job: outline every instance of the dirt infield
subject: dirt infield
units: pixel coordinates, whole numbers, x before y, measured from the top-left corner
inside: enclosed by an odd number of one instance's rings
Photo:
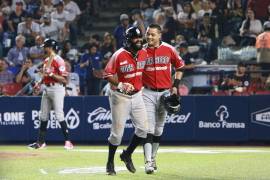
[[[32,152],[27,153],[23,152],[14,152],[0,151],[0,159],[17,159],[22,158],[37,157],[46,157],[44,156],[48,157],[48,154],[45,155],[45,154],[36,153]]]

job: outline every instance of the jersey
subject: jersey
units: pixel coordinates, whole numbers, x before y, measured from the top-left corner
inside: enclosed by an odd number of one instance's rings
[[[52,72],[54,74],[67,77],[68,76],[68,72],[66,70],[65,63],[63,59],[58,55],[55,55],[54,59],[52,60],[51,65],[48,70],[49,57],[45,59],[45,61],[43,67],[43,71],[46,72]],[[47,76],[46,75],[43,79],[44,84],[57,83],[57,81],[51,77]]]
[[[105,68],[105,73],[104,78],[105,78],[116,75],[118,79],[119,82],[125,83],[129,83],[133,85],[135,89],[134,91],[138,91],[141,90],[142,86],[142,73],[145,65],[145,61],[147,57],[147,54],[145,50],[140,50],[135,58],[135,61],[133,56],[130,52],[123,48],[118,49],[113,55]],[[112,87],[112,89],[116,89],[116,87]]]
[[[170,45],[164,42],[162,42],[160,46],[156,48],[154,48],[146,47],[145,49],[147,52],[148,57],[147,58],[145,66],[145,70],[143,72],[143,85],[146,87],[156,89],[167,89],[171,88],[172,84],[171,79],[171,72],[172,74],[171,65],[172,65],[177,69],[178,69],[184,66],[184,62],[175,49]]]

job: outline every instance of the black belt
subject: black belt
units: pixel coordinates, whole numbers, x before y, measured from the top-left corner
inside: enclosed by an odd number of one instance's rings
[[[50,87],[55,85],[58,84],[62,86],[65,86],[63,84],[57,83],[51,83],[47,84],[44,84],[48,87]]]
[[[140,91],[134,91],[127,93],[121,92],[118,88],[116,91],[123,94],[131,96],[139,92]]]
[[[155,88],[145,87],[145,88],[150,90],[153,91],[158,92],[162,92],[169,89],[165,88]]]

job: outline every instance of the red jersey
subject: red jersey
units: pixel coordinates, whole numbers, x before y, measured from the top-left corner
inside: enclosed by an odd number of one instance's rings
[[[45,59],[43,67],[43,72],[50,72],[57,75],[64,76],[68,76],[68,73],[67,73],[64,60],[58,55],[55,55],[54,59],[52,60],[51,65],[48,70],[48,65],[49,57]],[[57,81],[51,77],[47,76],[46,75],[43,79],[44,84],[57,83]]]
[[[162,42],[160,46],[156,48],[154,48],[146,47],[146,49],[148,57],[146,61],[145,69],[143,73],[143,85],[146,87],[156,89],[167,89],[171,88],[172,84],[171,79],[171,65],[172,65],[177,69],[178,69],[184,66],[184,62],[175,49],[175,48],[168,44],[164,42]]]
[[[135,90],[136,91],[137,91],[141,90],[142,86],[142,73],[145,65],[145,61],[147,57],[147,54],[145,50],[139,50],[136,59],[134,59],[133,55],[128,51],[123,48],[121,48],[115,52],[108,63],[105,68],[105,72],[104,77],[105,78],[116,75],[118,79],[119,82],[128,83],[132,84],[134,86]],[[112,87],[113,90],[116,87]]]

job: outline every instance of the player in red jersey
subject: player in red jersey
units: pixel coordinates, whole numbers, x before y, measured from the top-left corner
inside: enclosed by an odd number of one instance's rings
[[[57,46],[57,42],[51,39],[46,39],[43,45],[44,49],[48,56],[44,61],[43,70],[43,76],[42,83],[44,83],[46,87],[43,93],[41,103],[40,127],[39,130],[38,138],[37,142],[29,145],[28,147],[34,149],[38,149],[46,147],[45,138],[50,111],[53,110],[55,111],[55,115],[61,126],[62,131],[65,140],[65,144],[64,148],[68,150],[73,148],[73,144],[69,141],[69,134],[67,124],[64,117],[64,112],[63,110],[64,106],[65,86],[67,83],[67,76],[68,74],[65,67],[65,63],[63,59],[55,53]]]
[[[148,55],[146,62],[145,69],[143,73],[143,86],[145,87],[143,91],[143,97],[147,112],[148,126],[149,128],[146,140],[144,145],[145,165],[145,171],[148,175],[152,173],[157,169],[156,164],[156,156],[164,126],[167,113],[165,109],[160,100],[162,95],[171,94],[177,94],[178,86],[182,77],[182,72],[181,68],[184,66],[184,62],[178,54],[174,47],[166,43],[161,41],[161,27],[156,24],[152,24],[147,28],[146,35],[146,39],[147,43],[145,47]],[[172,77],[171,79],[172,70],[171,65],[174,65],[175,71],[174,83],[172,83]]]
[[[106,168],[108,175],[115,175],[116,173],[114,167],[114,157],[117,147],[120,145],[124,131],[126,121],[130,116],[136,131],[127,149],[122,152],[120,156],[121,160],[123,161],[130,172],[135,173],[136,170],[132,161],[131,156],[136,147],[146,138],[148,126],[147,125],[147,117],[142,95],[142,73],[144,69],[147,54],[145,50],[141,50],[143,41],[142,39],[142,35],[139,29],[135,27],[128,28],[125,33],[126,42],[124,47],[115,52],[105,68],[105,77],[110,82],[111,86],[109,98],[112,116],[112,123],[110,135],[108,139],[109,143],[109,153]]]

